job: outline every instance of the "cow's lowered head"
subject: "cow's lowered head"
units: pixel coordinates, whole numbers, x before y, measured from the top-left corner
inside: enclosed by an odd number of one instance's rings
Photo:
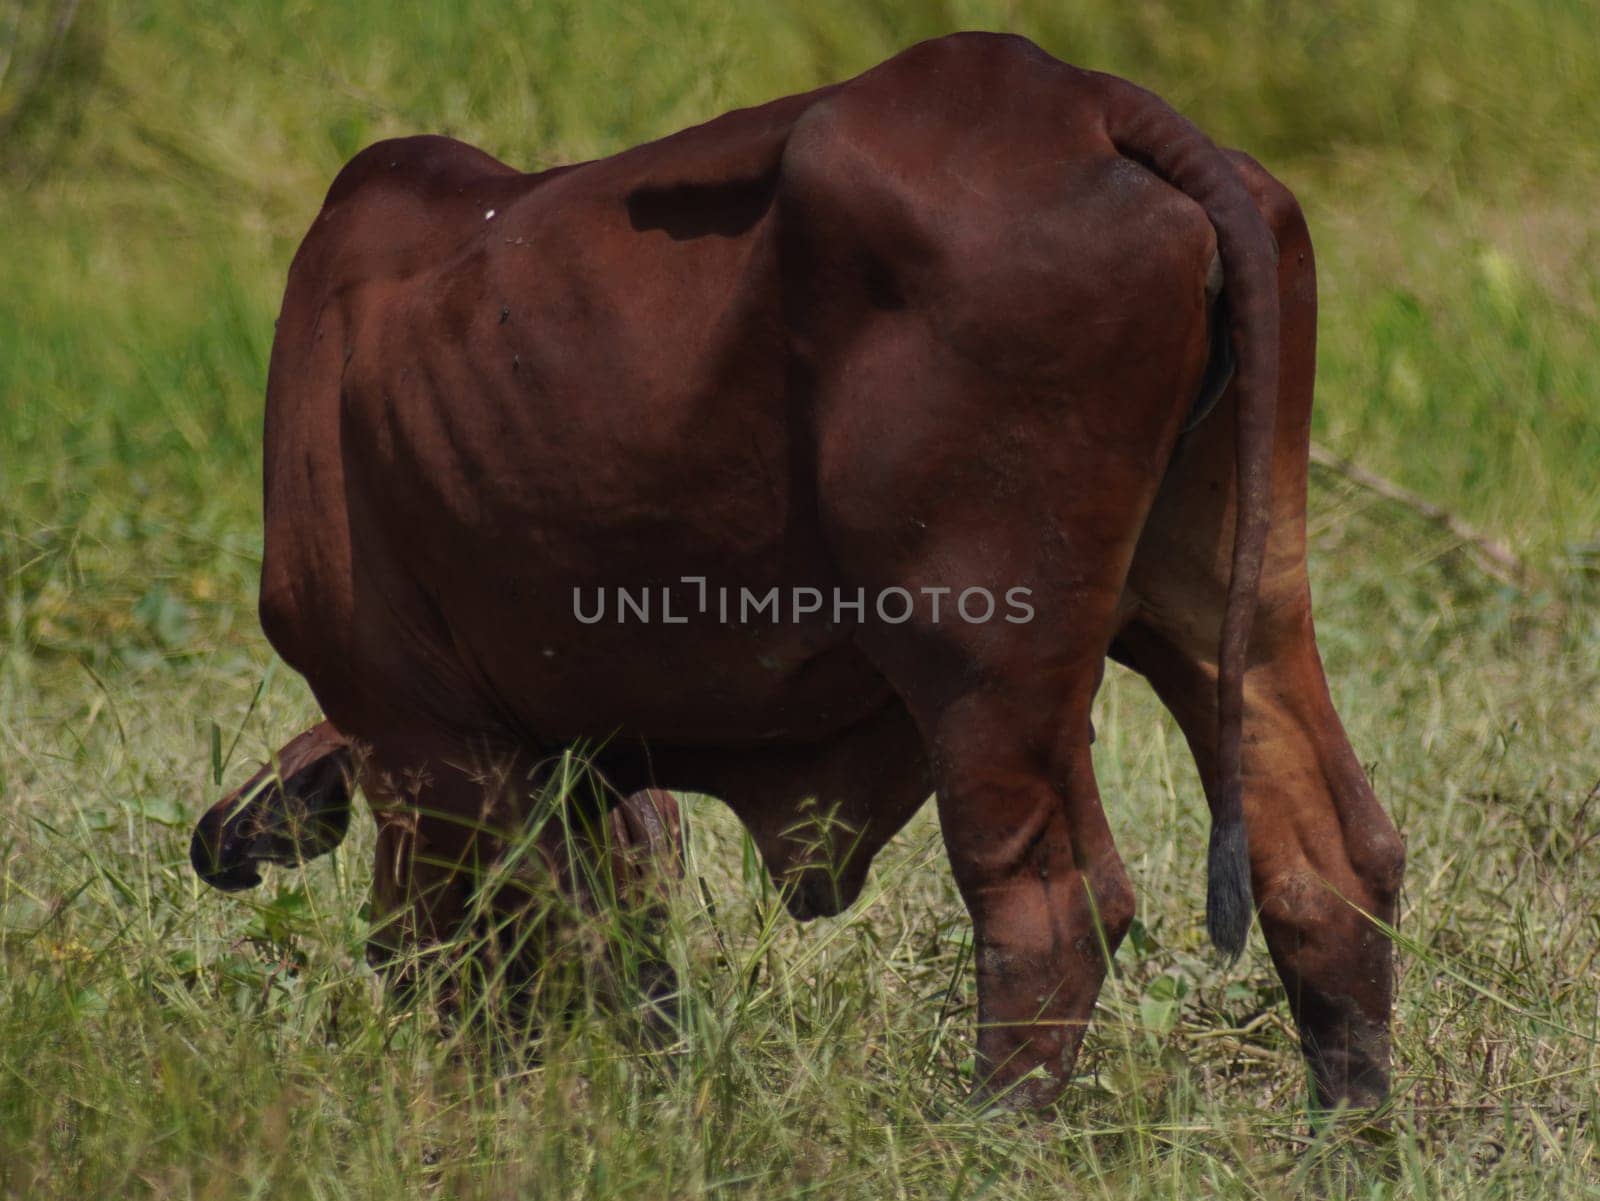
[[[262,881],[257,864],[297,865],[335,849],[348,830],[355,766],[352,746],[325,721],[295,738],[246,783],[223,798],[202,816],[192,836],[190,855],[195,872],[207,883],[226,892],[253,888]]]

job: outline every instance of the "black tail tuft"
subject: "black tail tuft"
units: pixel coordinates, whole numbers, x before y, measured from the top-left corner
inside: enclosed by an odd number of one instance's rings
[[[1249,874],[1247,836],[1242,815],[1236,811],[1233,815],[1217,819],[1212,826],[1209,846],[1206,914],[1208,934],[1214,945],[1231,961],[1237,959],[1245,945],[1253,914],[1253,900]]]

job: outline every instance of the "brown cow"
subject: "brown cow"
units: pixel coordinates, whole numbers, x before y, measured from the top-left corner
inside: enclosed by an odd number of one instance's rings
[[[1257,910],[1323,1102],[1376,1103],[1388,1088],[1391,948],[1368,915],[1393,923],[1404,853],[1334,714],[1312,633],[1304,521],[1316,306],[1311,244],[1293,196],[1247,156],[1225,153],[1156,97],[1124,81],[1061,64],[1021,38],[967,33],[918,45],[850,82],[745,110],[607,159],[525,175],[448,138],[418,137],[375,144],[342,170],[293,263],[271,360],[266,416],[263,626],[275,650],[306,677],[330,722],[286,747],[277,785],[223,803],[196,832],[195,864],[223,887],[253,883],[254,866],[326,850],[355,771],[380,821],[374,904],[390,946],[431,946],[457,931],[478,874],[522,821],[530,766],[582,739],[618,796],[658,787],[722,796],[749,828],[796,918],[835,914],[856,898],[872,857],[934,791],[950,862],[976,929],[981,1095],[1024,1106],[1050,1102],[1068,1079],[1107,966],[1135,911],[1092,774],[1090,708],[1108,655],[1147,676],[1184,728],[1213,813],[1207,926],[1219,948],[1237,955]],[[649,849],[672,837],[619,818],[617,834]],[[289,810],[314,819],[303,846],[281,836]],[[1214,417],[1189,427],[1228,378]],[[778,596],[778,618],[743,602]]]

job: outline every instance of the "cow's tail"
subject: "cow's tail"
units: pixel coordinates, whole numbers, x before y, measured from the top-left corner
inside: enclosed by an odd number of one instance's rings
[[[1276,242],[1234,166],[1204,134],[1153,94],[1110,76],[1095,76],[1104,89],[1106,131],[1119,153],[1142,164],[1198,203],[1213,225],[1223,272],[1236,368],[1236,494],[1234,539],[1219,650],[1215,778],[1207,783],[1213,818],[1208,857],[1207,928],[1213,943],[1225,954],[1235,958],[1244,947],[1253,912],[1242,795],[1241,740],[1244,677],[1269,524],[1272,446],[1278,389],[1279,313]]]

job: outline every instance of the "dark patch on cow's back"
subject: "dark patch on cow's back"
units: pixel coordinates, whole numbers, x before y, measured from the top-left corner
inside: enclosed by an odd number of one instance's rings
[[[647,184],[636,187],[624,198],[632,227],[638,231],[661,229],[677,242],[709,236],[736,237],[751,229],[769,211],[775,194],[779,173],[775,161],[771,168],[752,176],[709,182],[683,182],[665,185]]]

